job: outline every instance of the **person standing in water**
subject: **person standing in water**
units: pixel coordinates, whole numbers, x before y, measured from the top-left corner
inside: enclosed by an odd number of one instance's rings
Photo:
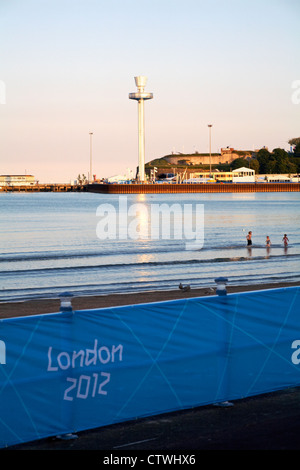
[[[269,247],[271,246],[271,241],[268,235],[266,238],[266,246]]]
[[[284,242],[284,246],[287,246],[289,241],[288,236],[287,238],[287,234],[284,234],[284,236],[282,240]]]
[[[252,231],[249,231],[247,237],[246,236],[247,242],[247,246],[251,246],[252,244]]]

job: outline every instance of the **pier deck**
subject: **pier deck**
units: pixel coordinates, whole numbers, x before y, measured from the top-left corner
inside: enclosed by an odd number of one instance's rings
[[[77,192],[86,191],[86,185],[58,184],[51,183],[47,184],[30,185],[10,186],[4,186],[0,187],[0,192]]]

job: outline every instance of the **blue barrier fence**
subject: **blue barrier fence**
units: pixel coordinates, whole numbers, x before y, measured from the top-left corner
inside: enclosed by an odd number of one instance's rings
[[[46,437],[76,432],[141,417],[260,394],[300,384],[299,287],[243,293],[103,309],[86,310],[6,319],[0,321],[0,448]]]

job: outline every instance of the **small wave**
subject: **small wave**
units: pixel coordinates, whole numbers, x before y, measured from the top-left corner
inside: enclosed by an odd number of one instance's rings
[[[37,261],[70,260],[114,256],[128,256],[167,253],[178,253],[185,250],[185,240],[170,240],[175,243],[169,243],[166,239],[162,242],[153,244],[153,246],[142,248],[137,251],[136,247],[132,248],[125,246],[124,249],[120,248],[116,249],[112,248],[102,252],[101,249],[92,251],[75,251],[53,252],[5,253],[0,253],[0,263],[9,262]],[[265,244],[253,244],[250,248],[243,243],[241,244],[235,244],[212,246],[208,246],[205,244],[201,249],[192,251],[210,252],[221,251],[223,250],[230,251],[252,248],[250,249],[264,249],[266,248]],[[285,249],[285,247],[281,244],[272,244],[271,248],[275,249],[280,248]],[[296,243],[288,246],[288,250],[294,248],[300,244]]]
[[[4,253],[0,254],[0,262],[7,262],[40,261],[65,260],[69,259],[72,260],[86,258],[94,258],[101,257],[131,255],[131,256],[138,255],[156,254],[170,252],[178,252],[182,251],[182,244],[176,249],[169,247],[165,247],[158,248],[156,247],[151,250],[144,250],[136,251],[136,249],[129,250],[131,249],[105,251],[81,252],[69,252],[59,253],[55,252],[53,253],[49,252],[37,253],[26,253],[16,254]]]
[[[173,266],[196,265],[216,263],[249,262],[253,262],[262,260],[275,261],[282,259],[292,258],[296,259],[300,258],[300,254],[288,254],[286,255],[274,255],[252,256],[245,256],[225,257],[201,259],[176,260],[164,261],[157,261],[126,263],[101,264],[93,265],[53,267],[45,267],[29,269],[19,269],[6,271],[2,271],[0,275],[8,276],[23,275],[39,273],[46,273],[65,272],[93,270],[106,269],[135,268],[160,267],[167,266]]]
[[[77,285],[67,284],[57,287],[49,286],[42,288],[40,287],[20,289],[6,289],[0,296],[0,304],[6,302],[20,302],[29,300],[48,299],[57,299],[62,292],[69,291],[76,297],[85,296],[134,293],[154,291],[176,290],[183,279],[179,277],[170,281],[166,279],[162,280],[141,281],[113,283],[102,284],[100,288],[98,284]],[[299,281],[300,278],[292,274],[285,274],[283,279],[282,276],[274,275],[266,276],[248,275],[245,277],[231,275],[228,286],[243,286],[260,285],[271,284],[277,285],[283,281],[290,282]],[[190,284],[192,289],[203,288],[213,288],[216,286],[215,281],[215,276],[212,276],[203,278],[187,277],[186,281]]]

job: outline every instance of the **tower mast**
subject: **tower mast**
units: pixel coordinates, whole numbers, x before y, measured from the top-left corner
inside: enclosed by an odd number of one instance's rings
[[[145,130],[144,107],[144,101],[146,100],[153,99],[153,94],[145,92],[144,90],[147,81],[147,77],[143,76],[135,76],[135,81],[138,91],[134,93],[129,93],[129,99],[138,100],[138,152],[139,156],[138,161],[138,178],[141,183],[145,180]]]

